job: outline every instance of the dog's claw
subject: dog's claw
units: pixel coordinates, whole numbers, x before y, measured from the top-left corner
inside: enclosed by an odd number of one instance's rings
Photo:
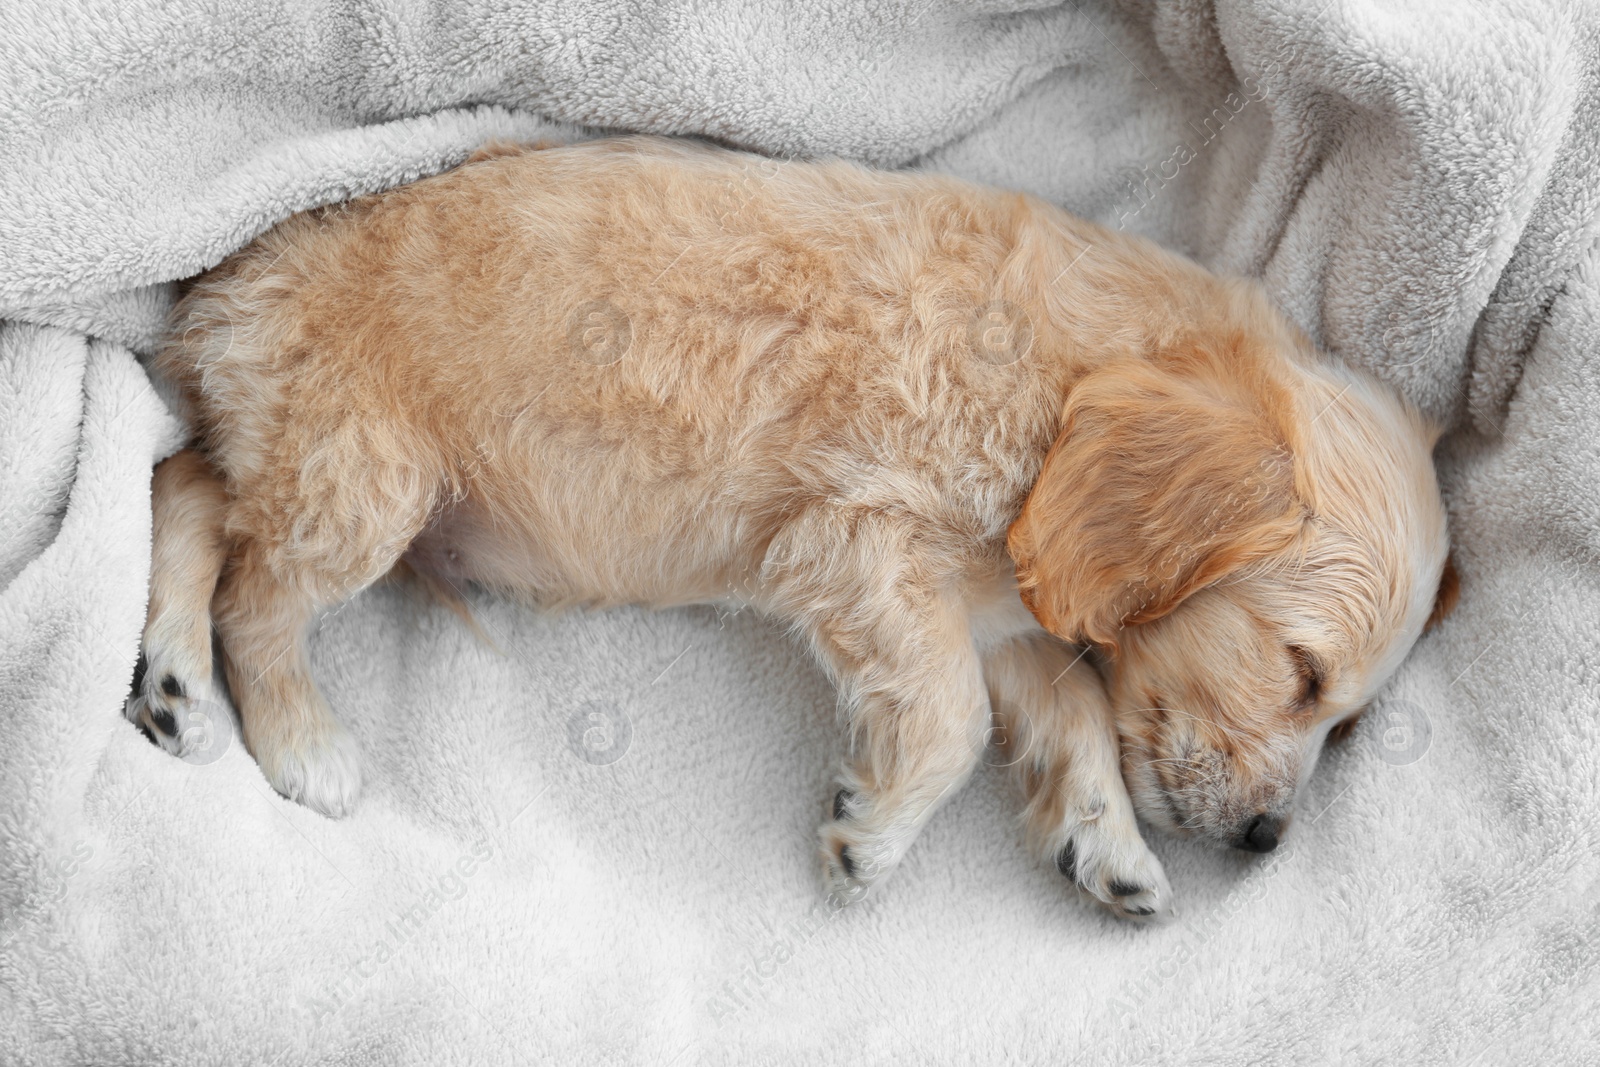
[[[849,815],[849,803],[855,799],[855,795],[847,789],[840,789],[835,794],[832,807],[832,817],[836,820],[846,819]]]
[[[1171,892],[1159,862],[1138,836],[1136,828],[1131,830],[1134,839],[1117,841],[1109,833],[1110,826],[1094,821],[1078,825],[1071,836],[1053,851],[1051,857],[1057,870],[1077,887],[1119,917],[1142,920],[1170,913]]]
[[[854,878],[857,873],[857,867],[850,853],[849,846],[845,846],[840,849],[839,856],[840,863],[847,877]]]
[[[1076,854],[1073,842],[1069,841],[1056,854],[1055,861],[1057,868],[1063,876],[1070,880],[1076,882]]]

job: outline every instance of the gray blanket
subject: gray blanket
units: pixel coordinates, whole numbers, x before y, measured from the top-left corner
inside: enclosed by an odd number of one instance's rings
[[[1600,809],[1600,259],[1600,21],[1591,5],[1519,0],[1421,7],[1349,0],[1135,0],[1034,7],[1015,0],[739,0],[667,6],[617,2],[134,0],[0,8],[0,726],[0,1063],[1062,1063],[1595,1063]],[[1287,310],[1331,351],[1390,380],[1452,429],[1439,451],[1465,592],[1460,609],[1421,644],[1354,736],[1319,768],[1290,843],[1264,861],[1158,838],[1182,915],[1170,926],[1132,929],[1098,914],[1023,855],[1007,783],[984,774],[937,816],[893,881],[841,912],[819,899],[813,835],[827,773],[841,746],[828,685],[796,646],[759,619],[701,609],[547,617],[482,596],[473,605],[494,646],[397,585],[375,588],[322,621],[312,644],[316,678],[366,751],[366,796],[354,817],[333,823],[274,795],[218,710],[209,745],[183,763],[150,746],[122,717],[147,595],[150,468],[184,437],[143,370],[173,288],[293,211],[436,173],[488,138],[582,137],[597,127],[709,136],[764,152],[932,168],[1039,193],[1081,214],[1159,238],[1217,268],[1260,275]]]

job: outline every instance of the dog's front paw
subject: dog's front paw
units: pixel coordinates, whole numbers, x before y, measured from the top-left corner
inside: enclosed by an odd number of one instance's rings
[[[359,748],[353,738],[342,728],[333,726],[312,737],[298,737],[291,743],[263,743],[253,746],[253,752],[264,775],[277,792],[331,818],[342,818],[353,811],[360,791],[361,780]]]
[[[852,902],[866,895],[875,884],[887,876],[898,863],[909,843],[909,838],[883,828],[869,796],[858,788],[842,785],[835,788],[828,802],[826,816],[819,830],[824,886],[830,900],[840,904]]]
[[[1049,854],[1059,871],[1079,888],[1119,917],[1139,921],[1156,921],[1172,918],[1172,893],[1159,859],[1150,851],[1130,818],[1124,827],[1107,815],[1090,820],[1077,821],[1070,829],[1064,826]]]

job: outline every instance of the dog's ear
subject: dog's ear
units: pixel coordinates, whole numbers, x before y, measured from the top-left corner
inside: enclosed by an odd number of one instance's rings
[[[1455,608],[1460,596],[1460,578],[1453,559],[1453,553],[1447,556],[1442,572],[1433,609],[1423,628],[1424,634],[1434,628]]]
[[[1065,640],[1093,642],[1114,653],[1120,629],[1163,617],[1194,592],[1291,544],[1307,514],[1295,490],[1294,457],[1282,426],[1287,403],[1262,380],[1247,381],[1183,364],[1129,360],[1112,363],[1088,374],[1071,390],[1064,407],[1062,429],[1008,538],[1024,602],[1045,628]]]

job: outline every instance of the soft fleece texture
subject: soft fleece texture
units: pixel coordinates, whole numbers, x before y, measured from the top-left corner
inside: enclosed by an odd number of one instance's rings
[[[0,779],[0,1063],[1059,1063],[1595,1063],[1600,917],[1600,359],[1600,40],[1593,6],[1531,0],[1423,5],[1356,0],[1081,3],[771,0],[694,5],[356,0],[333,9],[307,0],[84,0],[0,6]],[[1452,429],[1439,451],[1465,589],[1461,608],[1421,644],[1353,739],[1324,759],[1287,846],[1264,861],[1159,839],[1183,916],[1161,929],[1125,927],[1081,903],[1022,853],[1006,782],[984,773],[934,820],[900,873],[867,900],[835,914],[819,902],[813,835],[839,739],[828,685],[796,648],[761,620],[700,610],[548,618],[481,596],[473,605],[496,648],[400,587],[374,589],[323,621],[313,643],[317,678],[366,751],[367,790],[356,815],[334,823],[276,797],[236,740],[193,765],[163,755],[121,718],[147,595],[150,467],[183,437],[141,370],[177,279],[203,269],[292,211],[437,172],[489,137],[575,136],[563,124],[710,135],[763,151],[931,167],[1038,192],[1078,212],[1152,235],[1219,268],[1260,274],[1291,314],[1340,357],[1375,369]]]

